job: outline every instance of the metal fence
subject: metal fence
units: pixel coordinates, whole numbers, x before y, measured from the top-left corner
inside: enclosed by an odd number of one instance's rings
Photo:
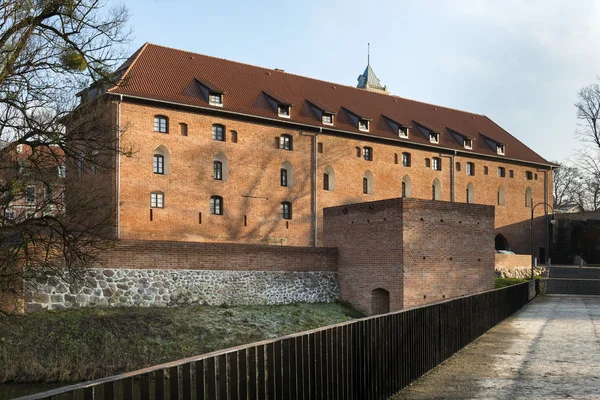
[[[124,374],[61,388],[20,399],[195,399],[200,400],[303,399],[320,399],[355,400],[385,399],[397,392],[452,355],[526,304],[530,298],[529,283],[517,285],[430,305],[362,319],[207,354]]]

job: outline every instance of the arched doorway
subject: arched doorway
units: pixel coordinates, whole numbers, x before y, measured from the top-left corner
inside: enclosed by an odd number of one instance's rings
[[[381,288],[379,288],[372,291],[372,313],[373,315],[389,313],[390,311],[390,296],[388,291]]]
[[[510,250],[509,244],[507,239],[501,234],[498,234],[495,238],[495,249],[498,250]]]

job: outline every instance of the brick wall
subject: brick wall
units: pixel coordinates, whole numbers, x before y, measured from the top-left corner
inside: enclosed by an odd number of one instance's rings
[[[312,209],[314,202],[314,138],[311,133],[245,120],[124,102],[121,107],[122,125],[127,128],[123,144],[136,150],[132,157],[121,157],[121,190],[120,205],[121,239],[196,241],[311,246],[315,242]],[[410,179],[412,198],[431,199],[432,180],[437,179],[441,182],[441,200],[450,201],[450,158],[442,157],[442,171],[425,167],[425,158],[439,157],[439,151],[408,146],[401,142],[395,144],[362,140],[341,135],[321,134],[317,139],[324,151],[317,154],[316,177],[319,245],[323,244],[322,210],[327,207],[400,197],[403,179]],[[544,174],[533,167],[506,160],[494,160],[457,156],[454,161],[462,166],[455,174],[455,202],[466,203],[466,186],[473,183],[475,203],[496,206],[495,230],[506,236],[512,249],[520,253],[528,249],[528,232],[522,228],[528,224],[530,209],[525,206],[525,190],[530,186],[535,203],[544,198]],[[152,155],[157,146],[165,146],[170,154],[170,174],[158,175],[152,173]],[[218,153],[228,158],[228,180],[216,181],[212,177],[213,160]],[[285,161],[293,166],[293,186],[280,187],[279,171]],[[151,191],[165,192],[165,209],[154,209],[152,222],[149,217]],[[159,114],[169,117],[169,134],[153,132],[153,116]],[[210,215],[210,198],[213,194],[224,198],[224,215]],[[288,151],[276,148],[274,141],[284,133],[293,136],[293,151]],[[362,194],[362,178],[368,170],[374,175],[374,194]],[[329,166],[335,175],[334,190],[323,190],[323,174]],[[293,219],[288,221],[281,219],[280,203],[284,201],[293,202]],[[213,124],[225,125],[226,141],[211,140],[211,128]],[[366,145],[373,147],[373,161],[357,157],[356,149]],[[505,190],[505,205],[496,207],[499,185]],[[411,154],[411,166],[406,167],[401,164],[403,151]],[[466,161],[475,163],[475,176],[466,175]],[[188,136],[182,136],[179,131],[179,122],[188,124]],[[506,178],[496,176],[498,166],[506,167]],[[538,179],[526,180],[526,170],[538,174]],[[542,231],[536,239],[536,248],[544,245]],[[543,207],[537,207],[536,216],[543,215]],[[237,143],[231,140],[234,130],[237,134]]]
[[[373,295],[380,299],[378,288],[390,292],[390,311],[492,289],[494,272],[494,208],[489,206],[405,198],[386,200],[328,208],[324,210],[324,230],[325,246],[339,248],[338,269],[342,299],[348,301],[363,312],[371,314],[374,306],[382,308],[378,301],[373,302]]]
[[[251,245],[223,243],[209,243],[131,240],[123,240],[118,242],[114,248],[103,253],[102,258],[103,265],[110,268],[149,269],[227,270],[236,271],[244,270],[263,271],[330,271],[335,272],[337,267],[337,250],[330,248],[316,248],[281,246]]]

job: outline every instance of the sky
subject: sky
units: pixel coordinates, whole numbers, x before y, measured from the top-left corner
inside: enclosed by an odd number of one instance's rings
[[[279,68],[298,75],[354,86],[367,65],[367,43],[371,44],[370,61],[377,76],[393,95],[486,115],[547,160],[565,162],[583,145],[573,136],[577,126],[574,103],[581,88],[597,81],[600,71],[600,0],[493,0],[323,0],[319,1],[223,0],[218,1],[186,0],[109,0],[109,4],[125,4],[131,14],[129,23],[133,31],[129,48],[130,54],[147,42],[269,68]]]

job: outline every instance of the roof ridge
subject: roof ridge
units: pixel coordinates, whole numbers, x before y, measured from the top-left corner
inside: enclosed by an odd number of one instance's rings
[[[150,44],[149,42],[145,42],[126,62],[132,57],[135,57],[127,67],[125,71],[122,75],[118,82],[114,84],[111,88],[107,89],[107,92],[110,92],[115,89],[118,88],[120,83],[124,81],[127,75],[139,58],[140,56],[143,52]]]
[[[418,103],[446,109],[463,113],[487,118],[485,115],[455,108],[435,104],[418,100],[411,99],[404,97],[387,93],[379,93],[370,91],[345,84],[328,81],[321,79],[279,70],[269,68],[251,64],[219,57],[212,56],[204,54],[192,52],[163,45],[159,45],[147,42],[144,46],[148,45],[181,52],[189,54],[197,55],[209,58],[220,60],[231,63],[248,66],[255,68],[263,69],[270,72],[275,72],[294,76],[319,82],[340,86],[359,91],[362,93],[368,93],[379,96],[391,97]],[[139,58],[139,54],[135,59]]]

